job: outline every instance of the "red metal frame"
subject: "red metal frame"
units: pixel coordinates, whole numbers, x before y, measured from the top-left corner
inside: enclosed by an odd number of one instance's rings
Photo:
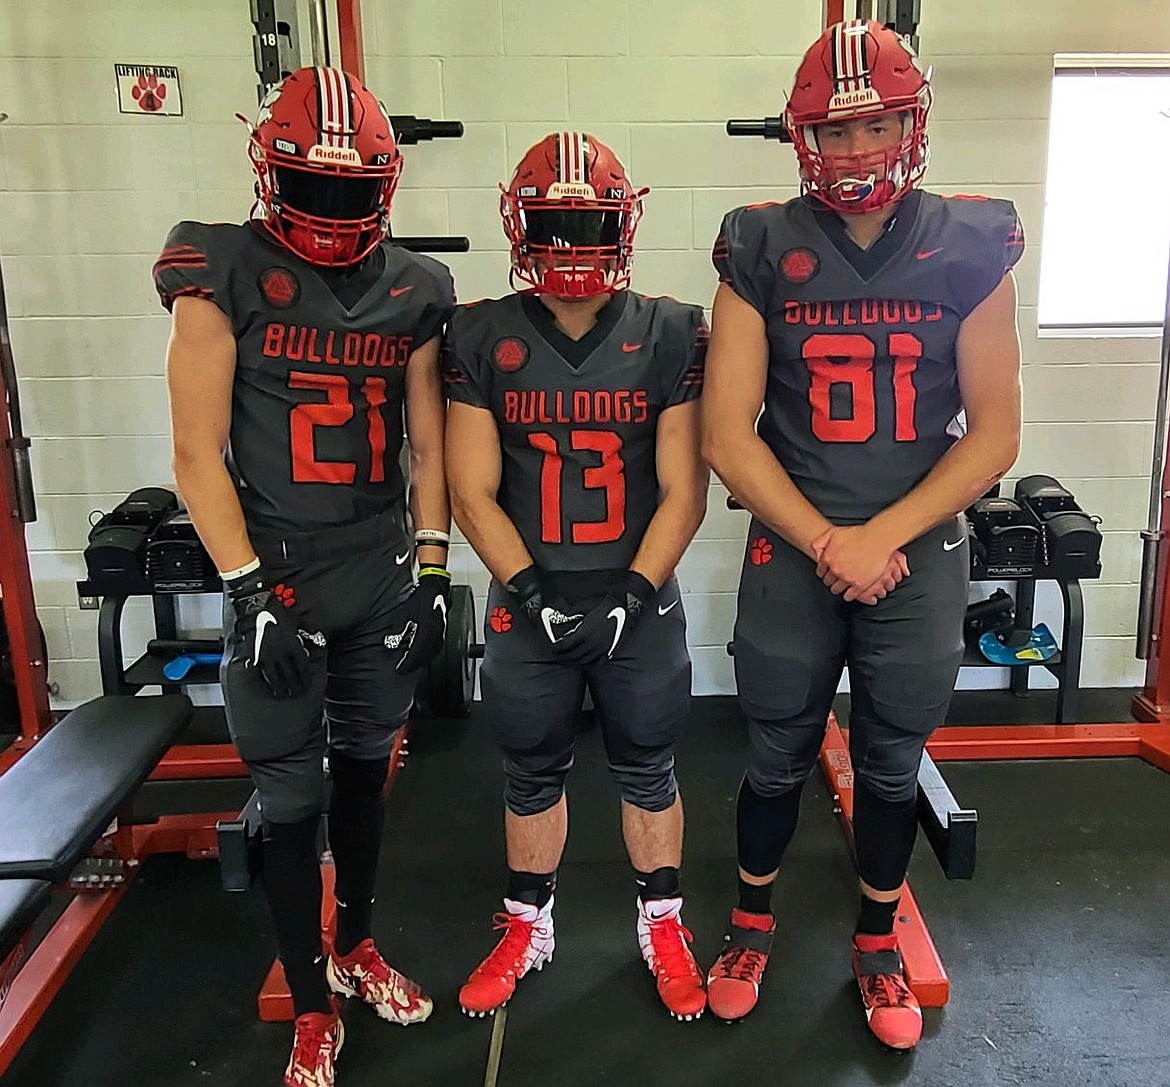
[[[361,14],[361,0],[337,0],[337,9],[340,57],[340,66],[364,84],[365,80],[364,50]]]
[[[823,26],[826,28],[832,24],[844,21],[844,0],[824,0],[823,5]]]
[[[927,745],[927,750],[936,762],[961,760],[965,761],[1074,758],[1083,757],[1129,757],[1140,758],[1165,772],[1170,772],[1170,724],[1108,723],[1085,725],[1003,726],[946,726],[935,731]]]
[[[124,883],[97,891],[79,891],[41,942],[28,956],[28,934],[5,961],[0,977],[6,977],[13,966],[18,967],[0,1007],[0,1076],[4,1073],[85,951],[137,875],[144,860],[155,853],[184,852],[193,859],[215,855],[215,825],[218,820],[235,817],[235,812],[205,814],[165,816],[153,824],[122,827],[98,844],[100,854],[126,861]]]
[[[1170,667],[1163,667],[1163,648],[1170,637],[1170,594],[1167,590],[1170,573],[1170,546],[1164,537],[1158,541],[1158,559],[1154,600],[1159,602],[1152,620],[1152,640],[1147,664],[1143,691],[1133,699],[1132,713],[1140,721],[1165,723],[1170,720]],[[1166,461],[1161,482],[1162,506],[1162,525],[1170,526],[1170,456]]]
[[[21,736],[28,741],[35,741],[52,723],[48,695],[47,664],[41,649],[41,641],[34,600],[24,524],[19,517],[14,467],[10,452],[11,432],[7,410],[0,410],[0,551],[0,592],[9,641],[20,712]],[[0,378],[0,395],[7,407],[9,392]]]
[[[922,1006],[941,1007],[949,1001],[950,985],[948,976],[908,883],[903,885],[896,927],[907,982]],[[834,797],[835,808],[847,837],[852,847],[853,774],[848,745],[835,717],[831,713],[820,753],[821,766]]]

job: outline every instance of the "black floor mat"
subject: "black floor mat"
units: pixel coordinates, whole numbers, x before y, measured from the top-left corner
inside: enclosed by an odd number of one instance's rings
[[[662,1009],[636,949],[634,884],[620,842],[616,796],[605,772],[597,733],[586,731],[570,789],[570,840],[557,891],[557,954],[544,971],[525,980],[509,1007],[499,1087],[563,1087],[600,1083],[624,1087],[781,1083],[790,1087],[910,1083],[946,1087],[1010,1084],[1109,1087],[1170,1083],[1170,955],[1164,929],[1170,898],[1170,779],[1143,763],[1126,759],[945,765],[944,772],[960,803],[980,810],[979,851],[975,881],[947,884],[923,842],[916,852],[910,880],[952,979],[949,1007],[926,1012],[923,1044],[910,1056],[888,1054],[869,1037],[849,973],[848,943],[857,900],[849,855],[819,775],[806,791],[801,826],[774,894],[780,933],[758,1010],[742,1024],[674,1022]],[[213,864],[153,859],[93,944],[4,1080],[5,1087],[68,1087],[277,1084],[288,1053],[290,1027],[257,1022],[254,995],[270,960],[270,933],[259,895],[224,895]],[[492,1020],[468,1020],[456,1008],[458,986],[496,938],[490,924],[504,880],[499,758],[480,719],[421,724],[391,802],[378,897],[375,932],[388,957],[426,985],[437,1001],[431,1021],[407,1030],[383,1024],[364,1008],[349,1006],[337,1084],[457,1087],[483,1085]],[[743,728],[732,700],[700,699],[678,759],[687,812],[686,919],[704,966],[716,953],[734,890],[734,795],[742,772]],[[963,694],[956,698],[956,717],[989,723],[1005,714],[995,696]],[[1098,697],[1099,719],[1126,719],[1127,692]]]

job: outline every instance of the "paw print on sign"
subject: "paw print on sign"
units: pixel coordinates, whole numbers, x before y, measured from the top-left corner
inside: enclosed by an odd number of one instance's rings
[[[146,112],[156,112],[162,109],[167,92],[166,84],[159,81],[154,74],[147,75],[140,74],[136,83],[132,89],[131,94],[138,103],[140,109]]]
[[[273,592],[277,599],[287,608],[294,606],[296,602],[294,589],[290,586],[288,586],[283,583],[279,583],[273,587]]]
[[[490,617],[490,625],[493,631],[499,634],[505,633],[511,629],[512,625],[512,615],[506,607],[498,606],[493,608]]]
[[[753,564],[758,566],[768,564],[772,560],[773,546],[766,538],[761,537],[752,541],[749,551],[750,560]]]

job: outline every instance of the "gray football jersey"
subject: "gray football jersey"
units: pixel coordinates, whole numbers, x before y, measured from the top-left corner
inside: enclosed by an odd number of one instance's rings
[[[916,191],[905,198],[888,233],[864,253],[846,239],[839,219],[801,199],[735,209],[725,217],[711,256],[721,279],[759,312],[765,321],[770,352],[765,397],[757,430],[800,490],[821,513],[837,523],[860,523],[911,491],[962,433],[961,402],[956,370],[955,344],[960,323],[991,293],[1023,253],[1023,233],[1012,202],[978,197],[945,197]]]
[[[519,294],[458,307],[449,324],[443,377],[450,399],[491,410],[498,425],[502,450],[502,477],[497,499],[519,532],[536,564],[549,571],[609,570],[629,567],[659,502],[655,455],[657,423],[663,410],[701,395],[707,340],[703,309],[668,298],[651,298],[623,291],[599,315],[597,343],[576,367],[529,317]]]
[[[237,342],[228,462],[250,530],[271,534],[303,531],[364,521],[403,501],[404,482],[398,460],[403,438],[404,372],[413,350],[440,333],[454,306],[453,282],[445,265],[384,242],[384,267],[370,289],[347,309],[313,267],[248,225],[181,222],[171,232],[154,269],[155,285],[168,311],[177,297],[188,295],[212,300],[230,320]]]

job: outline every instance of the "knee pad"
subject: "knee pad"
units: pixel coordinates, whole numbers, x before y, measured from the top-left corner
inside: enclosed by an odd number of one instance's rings
[[[560,799],[564,792],[565,781],[573,761],[572,752],[560,757],[547,759],[526,755],[504,754],[505,782],[504,800],[508,810],[518,816],[527,816],[540,814],[552,808]]]
[[[638,752],[628,751],[622,762],[610,761],[610,771],[620,790],[622,799],[634,807],[650,812],[663,812],[673,805],[678,791],[674,768],[673,745],[667,747],[647,749]]]
[[[922,762],[922,750],[925,746],[925,736],[921,743],[898,745],[888,744],[878,748],[870,743],[864,769],[852,768],[857,783],[865,785],[875,798],[886,804],[907,804],[918,797],[918,763]]]
[[[827,717],[821,717],[818,710],[815,718],[808,717],[773,720],[749,719],[747,780],[754,793],[762,797],[777,797],[803,785],[814,771],[827,724]]]

